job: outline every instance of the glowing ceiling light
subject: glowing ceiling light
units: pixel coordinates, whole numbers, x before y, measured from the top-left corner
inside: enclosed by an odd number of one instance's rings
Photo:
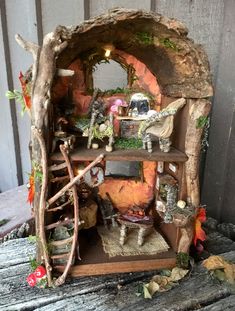
[[[106,58],[110,57],[111,53],[115,48],[112,44],[107,44],[103,46],[103,48],[105,51],[105,57],[108,57]]]
[[[105,51],[105,57],[109,57],[111,55],[111,51],[112,50],[108,49],[106,50]]]

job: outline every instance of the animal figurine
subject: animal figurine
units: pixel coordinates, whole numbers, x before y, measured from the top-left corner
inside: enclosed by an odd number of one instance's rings
[[[148,113],[147,112],[149,111],[149,98],[145,95],[141,93],[136,93],[131,96],[129,108],[129,115],[135,117],[139,115],[143,115]]]
[[[151,136],[158,137],[159,141],[160,150],[164,152],[169,152],[171,144],[170,137],[173,131],[174,116],[178,110],[184,106],[186,102],[185,98],[181,98],[171,103],[164,109],[158,112],[157,111],[144,121],[140,124],[139,131],[139,135],[142,139],[143,143],[143,149],[147,149],[148,152],[152,153],[152,143]]]

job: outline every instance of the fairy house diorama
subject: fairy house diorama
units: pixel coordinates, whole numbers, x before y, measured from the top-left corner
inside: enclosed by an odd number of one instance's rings
[[[35,216],[37,243],[37,259],[45,267],[48,285],[61,285],[69,274],[74,277],[78,276],[140,271],[174,267],[177,253],[187,253],[195,235],[195,221],[200,202],[198,170],[203,127],[211,106],[210,99],[213,93],[207,57],[202,48],[187,37],[187,28],[178,21],[153,13],[124,9],[115,9],[105,14],[89,20],[75,27],[58,26],[54,32],[46,35],[41,46],[25,41],[20,35],[16,35],[17,42],[26,50],[32,53],[34,60],[32,68],[21,78],[24,98],[32,120],[31,133],[31,147],[32,174],[30,180],[29,198],[32,202]],[[127,85],[122,88],[100,90],[95,88],[93,76],[97,64],[116,61],[127,73]]]

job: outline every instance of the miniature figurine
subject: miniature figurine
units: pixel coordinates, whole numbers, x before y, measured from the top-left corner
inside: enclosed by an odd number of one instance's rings
[[[137,115],[142,115],[147,114],[147,113],[149,110],[149,100],[147,96],[141,93],[136,93],[131,96],[129,108],[129,115],[135,117],[139,116]]]
[[[100,99],[96,100],[92,101],[90,112],[91,116],[88,134],[88,137],[87,148],[90,149],[92,145],[92,141],[94,138],[101,139],[101,141],[104,137],[108,137],[109,141],[107,147],[106,145],[106,150],[107,152],[111,152],[114,141],[113,120],[113,115],[111,112],[109,115],[109,120],[105,114],[105,106],[104,102]]]

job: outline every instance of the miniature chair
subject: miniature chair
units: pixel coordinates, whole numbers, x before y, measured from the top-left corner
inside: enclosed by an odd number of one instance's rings
[[[145,121],[142,122],[139,129],[139,134],[142,138],[143,144],[143,149],[147,149],[149,153],[152,152],[152,143],[151,136],[159,137],[159,144],[161,151],[165,152],[169,152],[171,144],[170,137],[173,130],[173,126],[174,116],[179,109],[184,106],[186,102],[184,98],[181,98],[169,104],[166,108],[159,112],[156,112],[152,115]]]

